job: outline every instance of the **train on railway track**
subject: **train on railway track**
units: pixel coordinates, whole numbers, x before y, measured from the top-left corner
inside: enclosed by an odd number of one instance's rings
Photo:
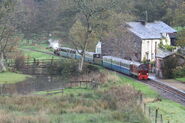
[[[138,78],[140,80],[147,80],[149,77],[149,73],[148,75],[149,70],[148,69],[148,65],[137,62],[124,59],[112,56],[102,56],[93,52],[87,52],[86,50],[85,55],[84,59],[86,63],[87,62],[94,64],[97,64],[109,69],[125,74],[130,76],[134,76]],[[60,56],[73,59],[81,59],[82,56],[80,54],[81,51],[79,50],[78,52],[77,50],[65,47],[61,47],[54,50],[54,54],[58,56]]]

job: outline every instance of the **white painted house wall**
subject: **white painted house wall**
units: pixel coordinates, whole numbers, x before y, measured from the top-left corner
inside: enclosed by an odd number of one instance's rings
[[[95,50],[97,54],[101,54],[102,53],[101,46],[102,45],[101,42],[98,42],[96,46],[96,49]]]
[[[141,58],[142,62],[144,60],[151,60],[151,61],[155,60],[156,50],[157,52],[156,46],[157,48],[160,42],[160,39],[154,39],[156,40],[150,39],[152,40],[142,40],[141,54]]]
[[[165,45],[171,45],[171,40],[169,34],[165,33],[163,33],[162,36],[163,36],[162,43]]]
[[[142,62],[144,59],[147,60],[154,61],[155,59],[155,55],[156,57],[157,50],[159,47],[160,42],[161,42],[165,45],[171,45],[171,41],[169,36],[168,34],[164,34],[165,37],[162,39],[154,39],[146,40],[142,40],[141,58]]]

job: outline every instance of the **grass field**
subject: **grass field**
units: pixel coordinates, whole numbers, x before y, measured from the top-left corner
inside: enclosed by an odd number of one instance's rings
[[[5,73],[0,73],[0,84],[6,84],[4,83],[8,84],[12,84],[26,80],[28,77],[32,77],[28,75],[21,74],[10,72],[3,72]]]
[[[105,81],[109,82],[104,83],[96,89],[92,89],[91,87],[76,87],[65,89],[63,94],[61,93],[53,95],[47,96],[41,96],[49,93],[54,93],[58,91],[45,91],[34,93],[33,92],[34,96],[14,96],[8,97],[4,96],[0,97],[0,121],[5,122],[15,122],[22,123],[26,122],[35,123],[62,123],[60,122],[69,123],[135,123],[133,122],[142,123],[150,123],[141,112],[141,109],[136,105],[134,100],[138,97],[131,94],[137,94],[132,87],[127,84],[124,84],[115,73],[108,73],[109,76],[107,76]],[[126,78],[125,81],[130,80]],[[116,94],[121,93],[118,95]]]
[[[174,102],[161,97],[160,97],[158,93],[146,85],[139,83],[132,79],[125,77],[124,77],[119,74],[112,72],[111,75],[113,75],[112,78],[112,80],[107,83],[104,83],[100,88],[98,91],[104,90],[108,90],[112,87],[118,86],[129,85],[127,84],[134,86],[135,89],[139,90],[144,94],[147,105],[147,107],[151,107],[151,116],[154,120],[155,114],[154,116],[155,110],[155,109],[159,108],[159,113],[163,115],[163,119],[166,123],[169,119],[170,123],[182,123],[185,121],[185,117],[183,117],[185,114],[185,107],[180,104],[178,104]],[[91,99],[95,99],[99,97],[95,94],[94,95],[94,91],[89,89],[76,87],[75,88],[65,89],[62,95],[61,93],[54,95],[55,98],[56,97],[63,95],[72,95],[76,97],[78,97],[78,95],[84,95],[82,94],[88,95]],[[38,92],[34,94],[44,95],[48,93],[54,93],[58,91],[49,92],[43,91],[42,92]],[[157,98],[159,98],[162,100],[160,101],[152,101]],[[49,96],[49,97],[53,97],[53,96]],[[77,115],[76,113],[75,115]]]
[[[178,104],[172,101],[166,99],[162,99],[164,100],[158,102],[150,103],[147,105],[149,106],[153,109],[152,112],[154,118],[155,116],[154,117],[155,112],[154,114],[156,108],[159,108],[159,113],[163,115],[163,119],[164,117],[165,121],[168,121],[169,119],[170,123],[184,123],[185,119],[185,106],[183,106],[180,104]]]
[[[23,49],[22,50],[25,56],[32,59],[32,58],[39,59],[53,59],[51,58],[56,59],[60,59],[60,57],[54,56],[48,54],[40,53],[42,52],[31,51]]]
[[[176,78],[176,80],[183,82],[185,82],[185,77],[181,78]]]
[[[60,59],[60,57],[54,56],[53,56],[46,54],[34,51],[27,50],[27,49],[31,49],[36,50],[48,52],[53,52],[53,49],[48,49],[49,44],[48,43],[46,40],[45,43],[35,44],[29,44],[29,45],[24,42],[22,43],[24,44],[20,44],[20,49],[26,57],[38,59],[52,59],[52,58],[56,59]]]
[[[130,78],[124,77],[114,72],[108,72],[102,69],[103,72],[106,72],[107,78],[106,76],[105,82],[100,85],[99,88],[94,90],[90,87],[79,87],[67,88],[63,90],[63,93],[45,96],[46,94],[50,94],[55,93],[62,90],[49,91],[45,91],[35,92],[33,94],[38,96],[22,96],[4,97],[0,97],[0,121],[17,122],[34,122],[57,123],[61,122],[70,123],[116,123],[131,123],[135,122],[140,123],[148,123],[147,119],[143,115],[139,109],[131,108],[135,106],[129,106],[125,107],[122,111],[118,110],[119,108],[115,110],[111,108],[116,103],[109,97],[116,97],[110,92],[111,88],[116,87],[122,87],[126,90],[131,87],[130,85],[134,86],[134,88],[141,91],[144,95],[146,100],[153,100],[156,98],[161,98],[161,101],[148,102],[146,107],[151,107],[152,111],[155,111],[155,109],[159,108],[159,113],[162,114],[165,122],[170,121],[170,123],[183,123],[185,120],[185,107],[181,105],[163,98],[159,96],[159,94],[149,87]],[[12,76],[13,73],[6,73],[6,75]],[[109,92],[109,96],[105,96],[105,92]],[[3,74],[0,74],[1,80]],[[106,100],[108,98],[109,102],[108,104]],[[127,95],[126,93],[122,95]]]

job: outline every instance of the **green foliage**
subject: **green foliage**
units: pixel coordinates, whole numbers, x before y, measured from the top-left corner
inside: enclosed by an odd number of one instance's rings
[[[178,26],[173,28],[177,30],[177,32],[184,30],[185,30],[185,27]]]
[[[185,77],[181,78],[176,78],[176,80],[183,82],[185,82]]]
[[[163,74],[165,78],[173,78],[174,77],[173,74],[173,68],[174,70],[177,66],[177,62],[178,64],[177,59],[176,57],[167,57],[164,61],[164,65],[162,69],[163,70]]]
[[[151,22],[155,20],[161,20],[161,17],[165,16],[166,12],[167,5],[166,4],[165,0],[154,0],[156,1],[150,0],[140,0],[137,2],[136,3],[134,7],[135,7],[135,15],[140,17],[139,18],[139,19],[144,20],[146,20],[146,10],[148,14],[148,21]]]
[[[183,66],[179,66],[174,69],[173,70],[173,77],[176,78],[185,77],[185,65]]]
[[[23,55],[22,57],[21,55],[17,57],[16,56],[15,63],[15,67],[18,71],[19,70],[24,67],[25,63],[25,59]]]
[[[175,46],[167,45],[163,45],[162,42],[160,42],[159,47],[160,48],[164,50],[171,51],[172,51],[177,48]]]
[[[78,66],[76,65],[78,65],[76,61],[70,60],[63,60],[55,62],[50,66],[49,65],[48,71],[51,73],[53,73],[53,71],[58,71],[56,72],[60,74],[65,78],[69,78],[69,77],[78,75],[78,71],[77,70]]]
[[[10,72],[3,72],[5,73],[0,73],[0,84],[12,84],[26,80],[28,77],[32,77],[28,75],[21,74]]]
[[[181,47],[185,47],[185,29],[183,29],[183,30],[177,33],[177,45]]]

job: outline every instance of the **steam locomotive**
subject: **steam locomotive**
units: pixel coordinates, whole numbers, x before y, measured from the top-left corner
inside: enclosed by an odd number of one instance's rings
[[[128,60],[119,58],[112,56],[105,56],[101,57],[101,55],[93,52],[87,52],[86,50],[85,55],[85,62],[87,62],[100,65],[104,67],[118,72],[123,73],[130,76],[134,76],[138,78],[140,80],[147,80],[149,76],[148,71],[148,66],[145,64],[141,64],[141,63]],[[79,53],[82,51],[77,51],[74,49],[69,48],[65,47],[61,47],[55,50],[54,49],[54,54],[60,56],[68,58],[77,59],[81,59],[82,56]]]

